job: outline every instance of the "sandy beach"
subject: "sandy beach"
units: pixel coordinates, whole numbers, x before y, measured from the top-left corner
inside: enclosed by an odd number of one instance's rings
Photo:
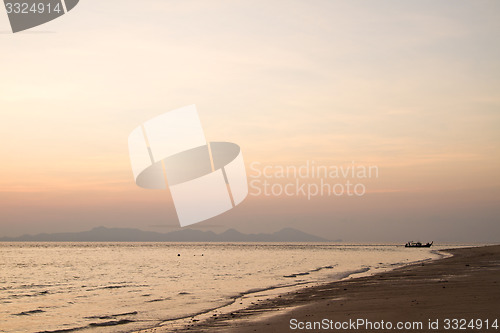
[[[226,314],[215,313],[205,320],[192,320],[188,327],[182,329],[165,326],[146,331],[153,332],[236,332],[240,333],[253,332],[290,332],[305,331],[309,332],[332,331],[352,332],[357,331],[408,331],[431,332],[468,331],[499,331],[493,327],[500,322],[500,245],[493,246],[453,249],[445,251],[453,256],[438,260],[409,265],[387,272],[371,276],[349,279],[306,288],[274,298],[260,300],[245,309]],[[419,249],[407,249],[412,252]],[[360,326],[354,326],[353,322]]]

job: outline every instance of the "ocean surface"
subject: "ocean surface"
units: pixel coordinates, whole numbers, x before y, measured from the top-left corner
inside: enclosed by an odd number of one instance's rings
[[[235,298],[261,290],[271,290],[278,294],[287,287],[329,281],[393,268],[407,263],[440,257],[435,248],[429,249],[407,249],[399,245],[319,244],[215,243],[0,243],[0,332],[50,332],[80,330],[102,332],[128,332],[157,325],[161,322],[187,317],[234,302]]]

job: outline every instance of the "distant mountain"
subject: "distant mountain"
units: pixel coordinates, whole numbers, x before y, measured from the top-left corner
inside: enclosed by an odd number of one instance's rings
[[[88,231],[71,233],[57,233],[49,234],[45,233],[34,235],[25,235],[18,237],[11,238],[7,237],[0,238],[1,242],[28,242],[32,241],[41,242],[329,242],[329,240],[316,236],[308,234],[292,228],[285,228],[277,232],[270,234],[245,234],[233,229],[229,229],[219,234],[209,231],[203,231],[191,229],[184,229],[166,233],[160,233],[127,228],[114,228],[98,227]]]

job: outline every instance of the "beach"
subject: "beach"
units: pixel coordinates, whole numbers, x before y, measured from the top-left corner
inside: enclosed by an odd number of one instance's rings
[[[443,251],[453,255],[442,259],[411,264],[386,272],[364,277],[347,279],[305,288],[268,299],[260,299],[244,309],[228,313],[219,313],[215,311],[207,318],[200,320],[193,318],[186,328],[176,328],[166,325],[147,330],[149,332],[236,332],[240,333],[253,332],[290,332],[305,331],[309,332],[332,331],[352,332],[357,331],[410,331],[429,332],[470,331],[498,331],[494,326],[500,324],[500,245],[453,249]],[[354,327],[353,322],[361,325]],[[413,251],[419,249],[407,249]]]
[[[10,333],[76,331],[98,328],[99,333],[133,332],[160,326],[171,331],[211,317],[238,312],[267,300],[311,286],[340,280],[346,277],[385,271],[413,262],[441,258],[435,250],[425,249],[410,251],[401,246],[382,244],[292,243],[232,243],[108,242],[0,242],[0,279],[1,283],[0,308],[0,318],[5,318],[0,326],[0,331]]]

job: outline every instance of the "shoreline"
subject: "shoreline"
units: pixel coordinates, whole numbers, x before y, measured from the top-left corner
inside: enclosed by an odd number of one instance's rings
[[[253,289],[239,294],[231,298],[231,300],[222,305],[187,315],[162,321],[158,324],[152,327],[131,331],[131,333],[172,332],[170,331],[181,332],[189,332],[194,323],[199,322],[202,327],[205,320],[212,319],[215,315],[223,317],[235,313],[241,313],[254,305],[258,302],[261,302],[263,298],[270,299],[280,298],[284,294],[288,294],[296,292],[309,287],[321,285],[332,282],[305,281],[287,285],[275,286],[259,289]],[[354,275],[365,274],[371,269],[365,268],[347,272],[338,279],[333,281],[337,282],[345,280],[343,279],[352,278]],[[432,259],[417,260],[417,262],[428,260],[434,260]]]
[[[423,326],[418,332],[425,332],[429,320],[441,320],[441,327],[444,319],[487,320],[492,321],[498,319],[500,326],[500,314],[494,310],[500,308],[500,245],[439,250],[442,258],[411,263],[386,271],[367,276],[355,277],[303,287],[278,295],[269,295],[254,293],[254,298],[260,302],[249,302],[248,306],[230,311],[219,311],[235,304],[238,299],[226,306],[208,311],[200,317],[192,316],[174,325],[169,321],[152,328],[138,332],[236,332],[240,333],[255,332],[274,332],[321,331],[318,325],[317,330],[298,329],[297,325],[292,329],[291,318],[304,325],[318,323],[325,319],[341,322],[352,320],[363,319],[374,322],[402,322],[406,321],[421,322]],[[355,330],[344,329],[343,333]],[[441,330],[434,329],[428,331],[437,332]]]
[[[400,268],[443,259],[453,255],[447,253],[448,249],[431,250],[433,255],[437,255],[437,258],[428,258],[406,263],[401,262],[392,264],[382,268],[363,268],[356,270],[345,272],[337,276],[333,280],[327,281],[315,281],[299,282],[288,285],[280,286],[273,286],[263,289],[251,290],[238,294],[225,304],[196,313],[163,321],[152,327],[131,331],[131,333],[176,332],[191,332],[195,331],[210,332],[220,332],[220,324],[225,321],[236,320],[242,318],[247,319],[260,320],[277,310],[267,306],[269,301],[280,299],[285,296],[292,295],[301,292],[310,288],[316,288],[334,283],[339,283],[344,281],[370,277],[378,274],[382,274],[396,270]],[[294,305],[286,305],[278,309],[282,312],[289,311]],[[211,327],[216,321],[217,323],[212,331]]]

